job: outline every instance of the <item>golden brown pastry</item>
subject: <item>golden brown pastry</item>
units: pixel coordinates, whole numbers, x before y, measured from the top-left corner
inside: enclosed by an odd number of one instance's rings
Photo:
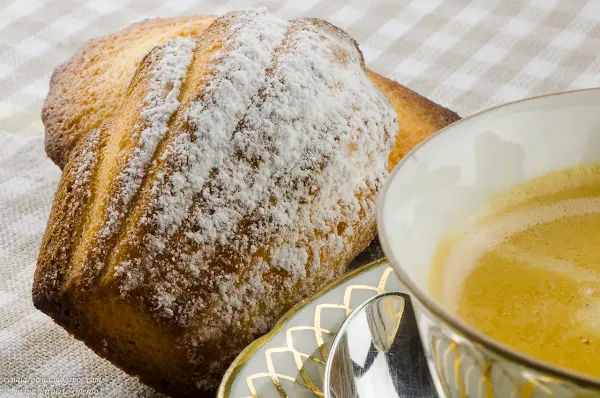
[[[396,111],[399,127],[392,150],[389,155],[389,170],[391,171],[395,166],[409,151],[426,138],[461,118],[454,112],[441,106],[396,82],[379,75],[373,71],[367,70],[367,76],[387,95]]]
[[[66,163],[40,251],[33,287],[34,304],[98,353],[146,383],[173,396],[210,396],[231,360],[252,340],[266,332],[287,309],[342,273],[347,263],[369,244],[375,233],[375,199],[388,173],[387,160],[397,128],[395,111],[387,97],[368,79],[359,47],[346,33],[319,19],[284,21],[261,10],[228,13],[197,36],[174,38],[152,49],[137,68],[113,120],[81,136]]]
[[[155,46],[175,37],[197,35],[212,23],[216,17],[210,16],[154,19],[135,24],[114,34],[92,40],[69,60],[54,71],[50,84],[50,90],[42,111],[42,118],[46,128],[46,153],[62,169],[71,150],[79,139],[93,129],[110,120],[116,112],[129,84],[132,75],[143,56]],[[459,119],[457,114],[423,97],[398,83],[367,69],[367,75],[389,98],[396,111],[400,129],[390,156],[390,169],[414,146],[438,130]]]
[[[50,89],[42,110],[42,117],[46,130],[46,153],[62,169],[66,163],[69,153],[80,138],[110,120],[114,116],[130,82],[132,76],[144,55],[154,47],[176,37],[197,36],[211,24],[216,17],[210,16],[196,16],[194,17],[166,18],[150,19],[130,26],[113,34],[101,37],[90,41],[66,62],[55,69],[50,82]]]

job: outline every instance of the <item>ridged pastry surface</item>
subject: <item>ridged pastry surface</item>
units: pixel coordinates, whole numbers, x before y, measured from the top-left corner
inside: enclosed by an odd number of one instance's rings
[[[46,128],[45,146],[47,155],[58,165],[63,168],[67,161],[68,155],[80,139],[94,129],[98,128],[116,115],[132,76],[144,54],[148,52],[154,47],[176,37],[198,36],[215,20],[215,16],[195,16],[189,17],[149,19],[132,25],[113,34],[90,40],[67,61],[55,69],[50,82],[50,89],[42,110],[42,119]]]
[[[211,15],[186,17],[150,19],[130,26],[112,34],[92,40],[54,71],[50,84],[50,89],[42,110],[42,119],[45,125],[46,153],[59,167],[63,168],[74,146],[92,130],[110,121],[117,114],[131,78],[143,56],[155,46],[177,37],[198,36],[217,18]],[[390,153],[388,164],[390,171],[404,155],[417,144],[440,129],[460,118],[456,113],[439,105],[398,83],[367,69],[367,75],[376,86],[386,94],[396,111],[400,129],[396,135],[395,144]]]
[[[388,173],[388,157],[397,128],[395,111],[388,99],[366,76],[362,56],[355,42],[345,33],[324,21],[313,19],[283,21],[260,9],[225,14],[198,36],[176,38],[154,48],[140,63],[117,115],[110,124],[82,138],[67,162],[41,250],[34,285],[34,303],[98,352],[157,388],[180,396],[214,389],[227,365],[243,347],[270,327],[288,308],[343,272],[344,266],[370,242],[374,235],[375,199]]]

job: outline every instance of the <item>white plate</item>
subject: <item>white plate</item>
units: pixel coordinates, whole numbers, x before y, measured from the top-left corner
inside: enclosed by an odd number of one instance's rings
[[[337,331],[349,313],[357,306],[370,297],[383,292],[390,291],[408,292],[393,272],[386,260],[379,260],[347,274],[326,287],[322,291],[298,304],[285,314],[270,333],[250,344],[233,362],[224,377],[218,392],[218,398],[275,397],[300,397],[304,398],[323,397],[322,389],[325,364],[330,345]]]

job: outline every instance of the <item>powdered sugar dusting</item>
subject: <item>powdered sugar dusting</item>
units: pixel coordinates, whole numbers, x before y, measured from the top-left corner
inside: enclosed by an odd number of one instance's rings
[[[232,133],[264,81],[266,69],[270,66],[273,52],[283,39],[288,23],[274,17],[263,9],[237,13],[230,28],[232,38],[224,42],[222,47],[228,51],[215,53],[211,60],[214,76],[206,85],[203,100],[191,102],[186,112],[188,120],[194,127],[194,134],[181,134],[169,146],[164,156],[174,155],[178,158],[176,163],[186,165],[180,171],[176,171],[165,184],[157,198],[158,215],[156,219],[159,229],[155,244],[162,247],[159,240],[164,239],[175,230],[188,215],[194,194],[200,191],[207,180],[212,169],[224,163],[231,154],[228,150]],[[210,220],[199,220],[203,233],[196,236],[203,241],[205,233],[208,238],[217,238],[217,232],[231,224],[230,220],[231,214],[225,206],[221,206],[222,210]]]
[[[119,265],[115,266],[115,274],[120,277],[122,282],[120,287],[121,295],[124,296],[130,291],[136,287],[143,283],[143,275],[137,267],[134,267],[131,261],[124,261]]]
[[[154,62],[148,87],[148,93],[144,99],[141,113],[145,124],[140,132],[134,133],[132,139],[138,140],[138,144],[129,158],[127,166],[119,176],[120,192],[113,200],[121,206],[127,207],[140,186],[147,167],[168,129],[168,123],[172,115],[179,107],[178,97],[189,66],[191,62],[196,43],[192,38],[183,37],[168,41],[161,47],[158,56],[160,61]],[[112,232],[112,228],[123,213],[120,207],[112,205],[109,209],[109,219],[103,231],[103,235],[107,236]]]
[[[292,280],[297,280],[306,276],[306,268],[296,266],[300,263],[304,265],[308,260],[308,253],[306,248],[298,248],[284,245],[274,249],[271,255],[271,262],[274,267],[287,271],[292,276]]]
[[[95,129],[90,132],[87,138],[84,149],[83,149],[81,158],[77,166],[77,170],[74,177],[76,178],[73,189],[78,190],[89,182],[95,167],[98,161],[95,151],[95,148],[99,145],[101,133],[101,129]]]
[[[354,233],[353,225],[374,220],[374,198],[369,194],[378,190],[387,174],[387,157],[396,129],[394,111],[386,96],[374,87],[364,72],[360,53],[350,38],[329,25],[311,20],[280,21],[263,11],[237,13],[229,28],[235,33],[211,59],[213,76],[207,82],[201,101],[193,101],[185,111],[192,131],[179,134],[170,141],[162,159],[174,168],[169,175],[159,174],[152,190],[154,211],[146,221],[158,228],[149,240],[152,254],[174,249],[172,238],[179,230],[188,240],[176,257],[183,260],[167,265],[156,282],[155,303],[166,317],[176,316],[184,324],[202,304],[194,305],[193,300],[166,300],[166,296],[180,298],[197,282],[188,280],[191,268],[204,269],[219,251],[233,253],[231,257],[220,259],[231,266],[253,267],[250,274],[228,273],[222,275],[222,270],[209,269],[210,278],[215,281],[229,311],[244,304],[251,307],[265,298],[265,275],[277,267],[287,275],[282,282],[289,288],[307,276],[308,269],[319,270],[322,249],[334,258],[341,256]],[[256,261],[255,252],[266,249],[268,261]]]

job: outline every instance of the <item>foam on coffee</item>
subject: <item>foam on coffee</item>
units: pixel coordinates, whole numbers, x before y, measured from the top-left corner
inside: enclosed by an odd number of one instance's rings
[[[554,221],[562,218],[578,216],[589,214],[600,214],[600,197],[592,197],[567,200],[549,204],[539,207],[528,207],[516,210],[505,215],[494,217],[463,227],[463,231],[453,236],[447,241],[443,241],[442,245],[448,246],[448,251],[445,255],[446,259],[444,266],[443,278],[446,282],[442,288],[441,292],[434,293],[442,302],[447,303],[454,311],[461,283],[472,269],[476,266],[477,260],[485,251],[505,241],[516,233],[530,228],[535,225]],[[523,257],[527,256],[529,262],[545,268],[550,267],[556,271],[568,273],[577,281],[582,281],[594,277],[600,280],[600,273],[593,273],[587,270],[568,265],[572,263],[545,258],[534,258],[526,253],[518,254]]]
[[[600,166],[583,166],[577,168],[549,173],[515,188],[506,195],[494,198],[455,231],[442,239],[433,258],[430,274],[430,293],[443,306],[468,324],[493,338],[526,354],[562,367],[600,377]]]

